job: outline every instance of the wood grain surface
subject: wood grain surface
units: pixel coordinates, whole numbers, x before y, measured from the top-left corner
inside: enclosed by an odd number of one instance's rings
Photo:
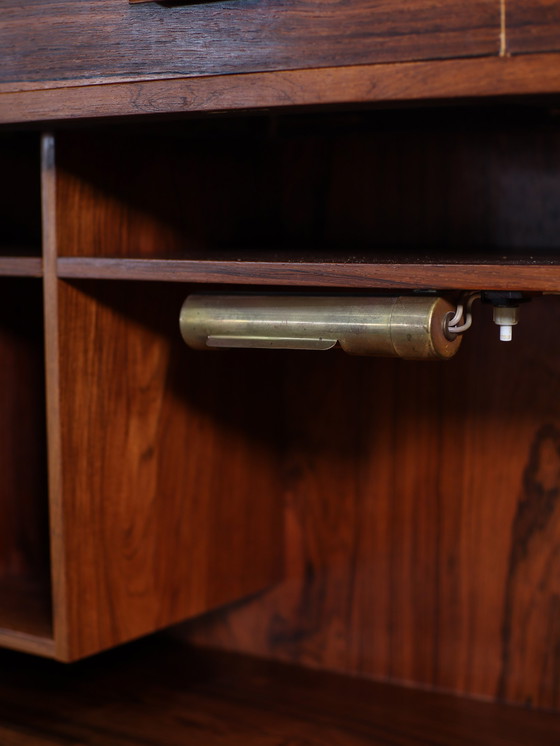
[[[63,564],[65,598],[58,598],[66,615],[66,639],[58,641],[60,658],[75,658],[109,647],[260,590],[278,580],[280,571],[281,524],[275,465],[275,371],[272,360],[256,356],[251,366],[243,356],[198,356],[187,349],[180,337],[177,318],[186,291],[181,287],[153,284],[83,283],[76,285],[59,283],[61,468],[60,524],[57,534],[57,555]]]
[[[0,456],[0,503],[1,509],[0,532],[0,628],[9,637],[8,629],[41,637],[48,637],[52,632],[51,616],[48,519],[46,477],[46,459],[41,286],[37,281],[2,277],[0,281],[0,418],[2,425]]]
[[[397,5],[383,0],[352,0],[342,3],[317,0],[290,0],[191,2],[167,5],[153,4],[134,6],[120,0],[36,0],[23,6],[16,0],[4,0],[3,9],[2,46],[4,51],[0,82],[10,84],[49,81],[98,82],[162,76],[199,75],[424,59],[489,55],[498,52],[499,26],[499,0],[473,0],[467,4],[456,1],[404,0]]]
[[[495,57],[388,64],[364,65],[261,73],[116,83],[93,86],[59,82],[41,91],[35,82],[22,91],[20,83],[2,87],[5,93],[0,92],[0,123],[31,122],[125,116],[206,112],[260,110],[272,107],[278,108],[388,103],[405,101],[450,100],[494,97],[559,94],[560,88],[560,72],[559,55],[550,54],[513,57]]]
[[[556,297],[525,304],[511,344],[500,343],[488,309],[477,308],[475,328],[466,336],[458,356],[447,364],[433,365],[309,353],[277,355],[277,367],[282,369],[283,466],[279,478],[285,498],[286,581],[265,595],[186,626],[182,631],[193,640],[287,660],[308,666],[456,691],[546,708],[559,708],[558,620],[560,513],[560,355],[555,328],[560,319],[560,308]]]
[[[556,0],[507,0],[507,51],[511,54],[523,54],[539,52],[552,52],[560,50],[560,6]]]
[[[0,738],[4,746],[170,746],[279,746],[301,744],[317,746],[415,746],[422,743],[437,746],[462,746],[475,743],[481,746],[556,746],[560,737],[560,719],[558,715],[505,706],[352,679],[231,655],[197,652],[162,638],[150,640],[71,666],[5,653],[0,653]]]

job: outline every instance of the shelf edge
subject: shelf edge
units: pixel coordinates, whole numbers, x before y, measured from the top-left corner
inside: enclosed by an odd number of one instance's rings
[[[440,264],[357,264],[321,263],[136,259],[62,257],[57,260],[57,275],[61,279],[152,281],[198,283],[339,287],[367,288],[438,289],[458,290],[465,289],[517,290],[541,292],[560,292],[560,265],[514,265],[492,264],[485,265],[469,264],[454,265]]]
[[[39,655],[43,657],[55,658],[55,644],[54,639],[8,629],[4,628],[0,628],[0,646],[21,652],[29,653]]]
[[[0,276],[15,277],[35,277],[40,278],[43,274],[43,266],[41,257],[24,257],[0,256]]]

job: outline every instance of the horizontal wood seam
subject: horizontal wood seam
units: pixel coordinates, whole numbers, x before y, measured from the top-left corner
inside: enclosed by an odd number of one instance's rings
[[[316,73],[348,69],[389,68],[422,64],[431,65],[437,63],[496,59],[499,55],[499,49],[497,55],[475,54],[462,57],[446,58],[439,57],[427,58],[420,60],[390,61],[371,63],[316,66],[310,67],[294,67],[251,71],[203,74],[196,73],[171,75],[166,73],[161,74],[130,76],[106,76],[102,78],[73,78],[56,80],[10,83],[0,83],[0,95],[16,93],[31,93],[49,90],[58,90],[79,89],[115,85],[154,83],[162,83],[168,81],[199,81],[234,78],[238,79],[251,76],[275,76],[280,74]],[[137,0],[141,2],[152,2],[155,0]],[[554,54],[554,52],[543,52],[542,54]]]

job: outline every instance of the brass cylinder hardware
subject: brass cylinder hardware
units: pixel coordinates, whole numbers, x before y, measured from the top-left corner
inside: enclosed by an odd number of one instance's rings
[[[460,336],[449,333],[447,326],[455,311],[455,307],[441,297],[423,296],[375,297],[272,295],[203,295],[193,294],[186,299],[181,309],[180,326],[183,339],[191,348],[201,350],[221,348],[253,348],[327,350],[338,344],[345,352],[354,355],[398,357],[408,359],[448,359],[456,353],[461,341]]]

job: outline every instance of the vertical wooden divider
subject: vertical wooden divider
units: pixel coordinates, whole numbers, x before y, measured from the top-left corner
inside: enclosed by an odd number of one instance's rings
[[[59,348],[58,308],[56,222],[56,195],[55,140],[53,134],[43,134],[41,144],[42,239],[43,243],[43,269],[46,391],[49,512],[51,543],[51,569],[53,604],[53,623],[56,657],[67,658],[68,622],[66,602],[66,564],[64,556],[63,537],[64,514],[62,507],[62,481],[60,411]]]

